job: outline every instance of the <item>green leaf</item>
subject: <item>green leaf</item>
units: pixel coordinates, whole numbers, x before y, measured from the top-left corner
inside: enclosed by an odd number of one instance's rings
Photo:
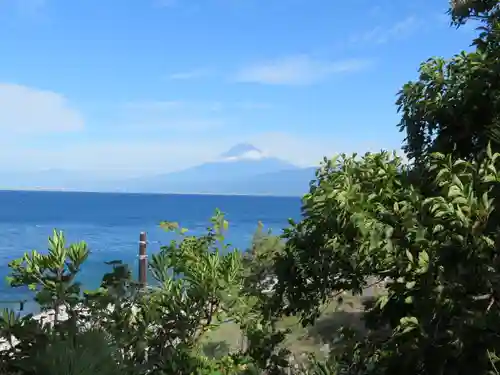
[[[486,154],[489,159],[493,159],[493,156],[491,146],[491,142],[488,142],[487,145],[486,150]]]
[[[428,253],[424,250],[419,253],[418,262],[419,267],[423,269],[424,267],[426,271],[429,265],[429,257]]]
[[[413,289],[416,284],[416,282],[414,281],[410,281],[406,283],[406,288],[409,289]]]
[[[414,258],[412,254],[409,250],[405,250],[406,255],[410,262],[412,263],[414,262]]]
[[[384,309],[384,308],[389,301],[389,296],[385,295],[383,295],[377,299],[377,303],[380,309]]]
[[[168,232],[177,230],[179,228],[179,224],[177,222],[173,222],[164,221],[160,222],[160,227],[164,230]]]
[[[401,326],[417,326],[419,323],[417,318],[413,316],[405,316],[400,319],[400,322]]]

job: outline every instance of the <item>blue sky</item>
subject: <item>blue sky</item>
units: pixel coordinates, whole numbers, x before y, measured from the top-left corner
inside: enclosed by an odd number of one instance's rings
[[[0,169],[36,170],[54,168],[91,171],[122,176],[172,171],[210,160],[236,143],[249,142],[271,154],[301,165],[314,165],[325,155],[399,148],[403,137],[397,130],[396,93],[405,82],[416,78],[419,63],[431,56],[450,56],[468,47],[475,32],[471,27],[458,30],[449,27],[446,0],[353,0],[347,1],[311,0],[0,0],[0,124],[3,134],[0,144]]]

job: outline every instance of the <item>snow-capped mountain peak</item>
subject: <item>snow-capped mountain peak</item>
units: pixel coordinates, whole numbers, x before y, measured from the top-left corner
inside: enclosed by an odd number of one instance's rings
[[[251,160],[259,160],[263,159],[267,157],[267,155],[259,149],[250,144],[245,143],[241,143],[234,146],[227,151],[220,155],[219,161],[228,161]]]

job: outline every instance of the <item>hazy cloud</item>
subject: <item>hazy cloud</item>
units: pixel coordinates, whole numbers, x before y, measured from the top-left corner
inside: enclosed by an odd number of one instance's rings
[[[66,142],[57,147],[50,148],[42,147],[27,147],[21,144],[13,146],[6,145],[0,148],[0,168],[9,170],[13,168],[22,170],[63,169],[75,171],[109,172],[117,176],[125,177],[139,174],[169,171],[190,166],[210,156],[207,147],[203,148],[195,147],[196,140],[190,141],[178,139],[137,140],[92,140]]]
[[[300,166],[318,166],[324,156],[330,157],[343,152],[347,153],[372,151],[376,152],[383,148],[391,150],[396,146],[363,139],[342,138],[337,135],[312,134],[308,135],[285,132],[273,132],[257,133],[247,136],[218,132],[212,137],[193,137],[192,134],[165,136],[155,139],[122,140],[113,138],[96,140],[83,139],[69,141],[52,148],[27,146],[22,144],[15,145],[4,140],[0,142],[0,168],[19,168],[23,170],[37,170],[51,168],[58,168],[70,170],[94,171],[100,173],[109,172],[117,176],[125,177],[142,174],[169,172],[182,169],[217,159],[220,154],[238,143],[249,142],[269,155],[281,158]]]
[[[144,101],[130,102],[125,104],[125,108],[133,110],[169,110],[184,107],[186,103],[182,101],[176,100],[172,100],[170,101]]]
[[[366,152],[379,152],[382,148],[391,151],[396,149],[401,154],[400,144],[388,144],[383,141],[379,142],[368,139],[348,137],[344,138],[337,135],[307,135],[284,132],[269,132],[267,133],[257,134],[248,141],[260,149],[271,155],[279,157],[292,162],[297,165],[306,167],[319,165],[325,156],[329,158],[341,153],[351,154],[356,152],[362,154]]]
[[[273,107],[271,104],[262,102],[244,101],[236,103],[236,107],[245,110],[256,110],[269,109]]]
[[[171,80],[187,80],[205,77],[209,75],[210,71],[207,69],[195,69],[195,70],[180,72],[170,74],[167,78]]]
[[[421,25],[420,20],[415,16],[408,16],[408,17],[400,21],[389,26],[377,26],[363,33],[356,35],[351,38],[351,43],[359,43],[384,44],[393,40],[399,40],[408,37],[418,30]]]
[[[115,118],[114,122],[119,123],[121,131],[138,132],[142,134],[159,132],[167,130],[178,133],[211,131],[225,126],[226,121],[220,113],[214,109],[215,102],[195,102],[179,100],[156,100],[146,101],[129,102],[124,104],[122,111],[118,111],[118,118]]]
[[[46,91],[14,84],[0,84],[0,127],[4,130],[11,132],[30,133],[70,131],[81,130],[84,126],[84,121],[82,115],[75,109],[71,107],[67,99],[60,94],[50,91]]]
[[[224,127],[227,123],[224,119],[214,118],[213,119],[194,116],[189,117],[183,116],[164,116],[166,117],[151,118],[153,117],[144,120],[138,119],[129,120],[128,122],[123,122],[120,126],[121,132],[129,131],[133,133],[146,134],[151,134],[154,138],[154,135],[162,133],[168,130],[176,134],[183,134],[197,132],[198,137],[200,132],[214,131]]]
[[[194,112],[198,113],[248,110],[260,110],[272,108],[272,105],[268,103],[250,100],[233,102],[229,101],[194,101],[174,100],[156,101],[144,101],[130,102],[125,104],[125,110],[132,111],[142,111],[152,113],[184,113],[191,116]]]
[[[239,82],[255,83],[273,85],[307,85],[316,83],[332,75],[357,71],[367,68],[371,62],[364,59],[349,59],[333,61],[328,61],[316,60],[306,55],[300,55],[269,61],[248,66],[243,68],[236,73],[234,79]]]
[[[249,100],[243,101],[216,101],[154,100],[145,100],[125,103],[117,109],[110,126],[119,125],[120,132],[130,134],[134,133],[143,134],[159,134],[166,130],[179,134],[194,132],[199,136],[203,132],[221,131],[227,126],[234,123],[239,118],[239,114],[271,108],[270,104],[262,102]]]

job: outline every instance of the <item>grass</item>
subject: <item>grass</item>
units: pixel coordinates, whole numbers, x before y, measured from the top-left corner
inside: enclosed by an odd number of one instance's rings
[[[297,317],[285,317],[279,322],[278,327],[282,329],[289,329],[290,332],[283,345],[290,350],[294,356],[298,357],[305,353],[312,353],[321,356],[321,349],[325,343],[330,343],[338,329],[343,326],[348,326],[362,332],[364,325],[361,319],[362,297],[346,296],[342,305],[335,303],[331,303],[325,307],[323,313],[313,326],[307,327],[303,327],[300,323]],[[237,324],[231,323],[227,323],[206,334],[203,340],[203,350],[207,356],[211,356],[216,357],[241,348],[242,344],[242,333]]]

